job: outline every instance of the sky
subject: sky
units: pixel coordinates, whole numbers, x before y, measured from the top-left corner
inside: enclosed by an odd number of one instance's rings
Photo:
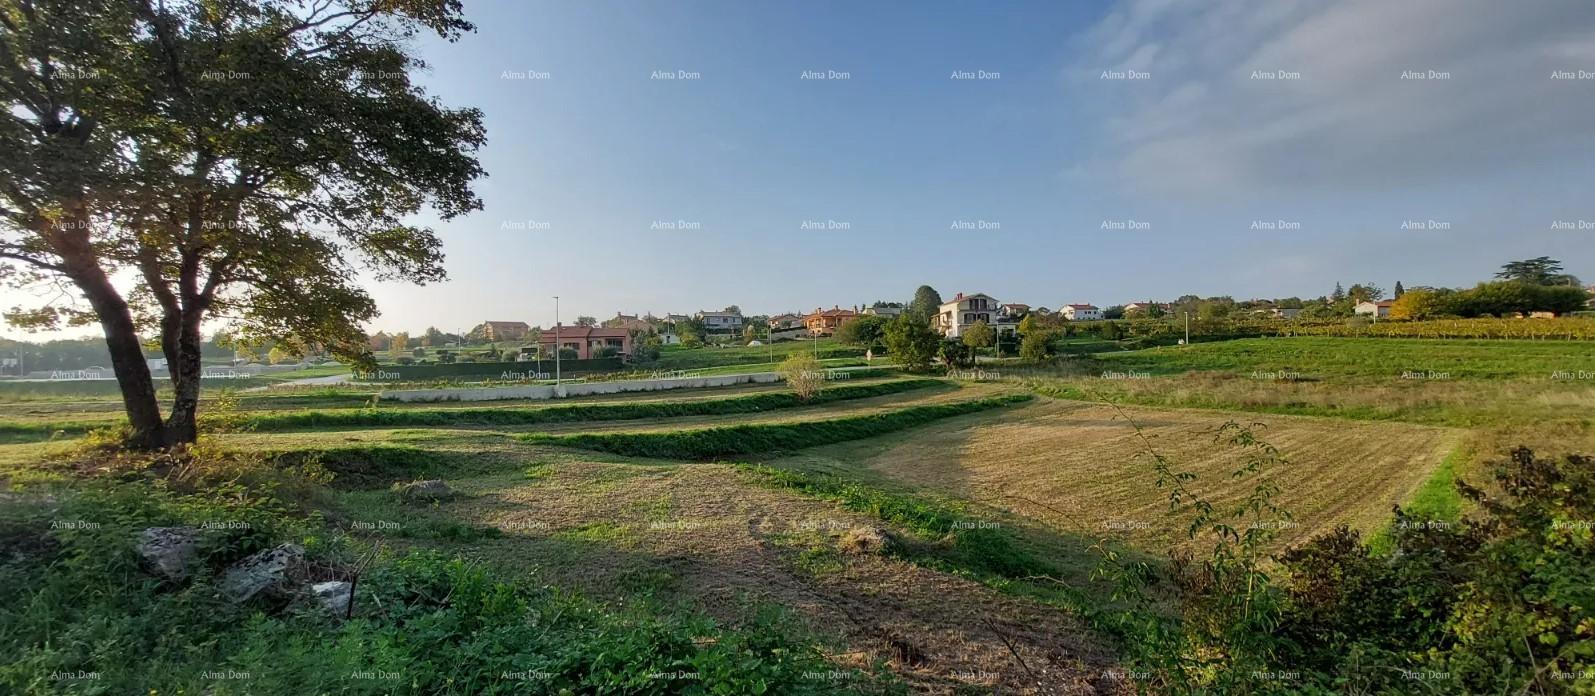
[[[1595,283],[1595,3],[1451,0],[1012,2],[682,2],[466,0],[466,15],[478,28],[455,43],[419,38],[414,47],[429,67],[414,77],[446,105],[482,108],[489,142],[479,154],[489,176],[476,184],[485,209],[435,226],[444,242],[450,281],[426,286],[370,282],[382,312],[369,331],[462,330],[488,319],[552,325],[558,294],[562,319],[739,307],[750,315],[908,299],[920,284],[1042,307],[1087,301],[1101,306],[1187,294],[1316,298],[1341,283],[1465,286],[1488,278],[1506,261],[1548,255]]]

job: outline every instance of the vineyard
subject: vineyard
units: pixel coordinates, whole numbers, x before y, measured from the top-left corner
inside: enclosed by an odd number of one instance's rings
[[[1381,321],[1363,326],[1348,325],[1343,323],[1311,324],[1283,323],[1279,335],[1292,336],[1486,339],[1567,340],[1595,340],[1595,318],[1550,318],[1511,319],[1488,318],[1415,321]]]
[[[1383,319],[1375,322],[1364,318],[1325,320],[1288,320],[1253,318],[1192,320],[1189,327],[1192,338],[1238,338],[1272,336],[1309,336],[1363,338],[1504,339],[1537,340],[1595,340],[1595,317],[1568,317],[1564,318],[1490,318],[1407,321]],[[1116,321],[1081,322],[1079,331],[1100,333],[1104,325],[1114,323],[1128,337],[1167,341],[1183,337],[1187,327],[1178,320],[1136,319]]]

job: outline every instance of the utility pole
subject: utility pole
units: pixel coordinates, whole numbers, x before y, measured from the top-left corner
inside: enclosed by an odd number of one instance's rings
[[[1190,345],[1190,311],[1184,311],[1185,325],[1185,345]]]
[[[553,296],[556,302],[556,319],[554,349],[555,354],[556,372],[555,395],[558,396],[561,373],[560,370],[560,354],[561,350],[560,337],[559,296]]]

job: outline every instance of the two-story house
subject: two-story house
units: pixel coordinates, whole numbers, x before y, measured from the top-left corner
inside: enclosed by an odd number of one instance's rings
[[[707,332],[713,334],[737,333],[741,331],[744,323],[744,319],[740,312],[732,312],[722,311],[714,312],[700,311],[693,316],[702,322]]]
[[[828,336],[832,335],[845,323],[858,317],[859,313],[853,310],[843,309],[833,305],[833,309],[827,310],[816,308],[814,312],[804,315],[803,322],[811,335]]]
[[[1095,305],[1087,304],[1067,304],[1061,310],[1062,315],[1067,319],[1071,321],[1086,321],[1099,320],[1103,318],[1102,310]]]
[[[527,323],[518,321],[511,322],[501,321],[484,321],[483,326],[483,334],[487,341],[491,342],[504,341],[512,341],[524,339],[531,329]]]
[[[948,338],[958,338],[963,330],[978,322],[995,325],[999,319],[1000,304],[996,299],[982,293],[977,293],[966,295],[960,292],[957,296],[939,306],[938,313],[933,321],[933,327]]]

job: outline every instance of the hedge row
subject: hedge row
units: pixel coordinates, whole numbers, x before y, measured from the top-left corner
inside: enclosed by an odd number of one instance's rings
[[[356,379],[364,381],[423,381],[449,377],[479,377],[508,380],[533,379],[536,373],[545,372],[552,376],[555,370],[555,363],[551,358],[540,361],[456,363],[419,365],[380,365],[376,372],[354,374]],[[569,377],[592,372],[607,372],[620,369],[623,363],[619,357],[607,358],[560,360],[559,365],[562,376]]]
[[[567,435],[528,434],[520,436],[524,441],[594,450],[624,455],[686,460],[700,460],[724,456],[757,454],[798,449],[876,436],[925,424],[940,419],[976,412],[1032,399],[1030,394],[1016,394],[955,403],[918,406],[890,412],[829,420],[788,423],[752,424],[670,432],[619,433],[586,433]]]
[[[800,400],[791,392],[770,392],[728,398],[690,401],[613,403],[531,408],[480,408],[311,411],[267,414],[244,418],[243,426],[256,431],[278,431],[305,428],[332,427],[405,427],[491,425],[518,425],[738,414],[889,395],[942,384],[936,379],[914,379],[870,384],[841,386],[824,390],[807,401]]]

